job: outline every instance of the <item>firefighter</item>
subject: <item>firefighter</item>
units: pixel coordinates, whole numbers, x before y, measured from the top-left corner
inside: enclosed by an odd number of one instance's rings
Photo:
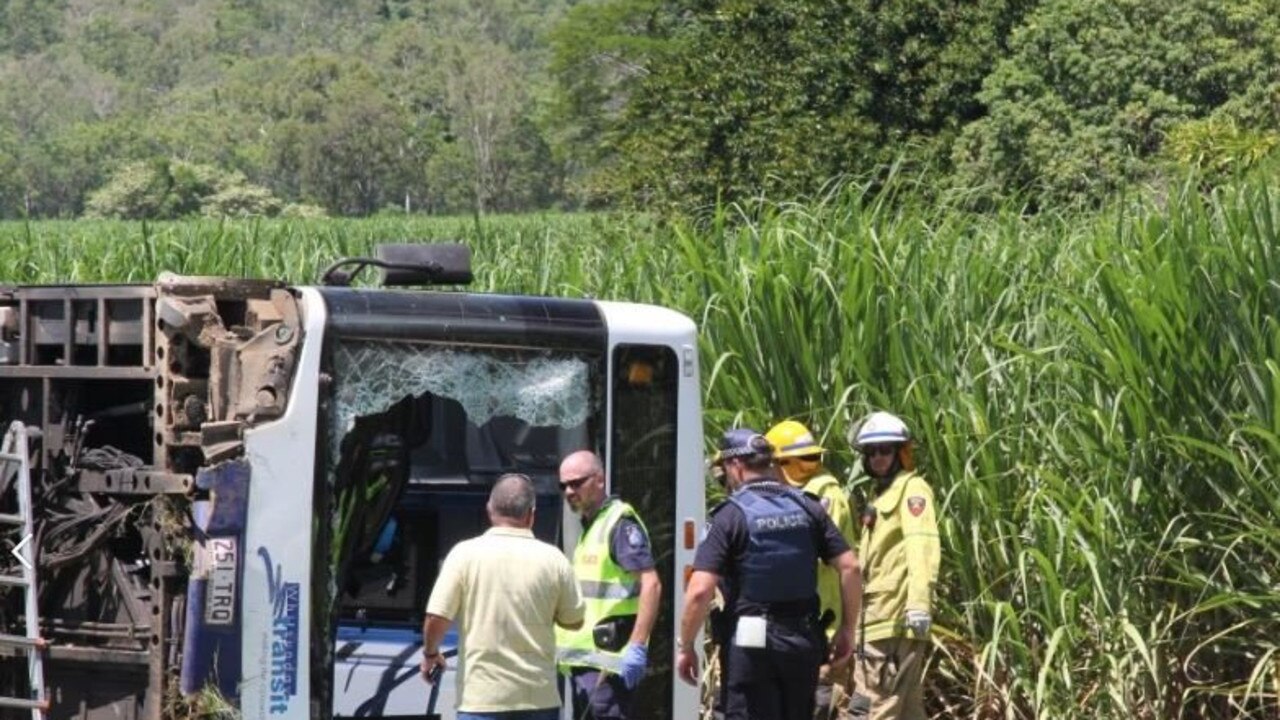
[[[790,485],[816,497],[850,547],[855,545],[854,523],[847,496],[840,482],[822,466],[823,449],[804,425],[794,420],[785,420],[772,427],[765,436],[774,448],[774,457],[785,479]],[[820,670],[815,705],[815,720],[831,718],[835,709],[848,692],[848,665],[835,666],[823,665]],[[839,575],[833,567],[818,563],[817,573],[820,614],[825,623],[828,640],[832,638],[842,619]],[[834,686],[839,686],[840,690],[833,694]]]
[[[693,644],[705,620],[718,586],[724,600],[724,611],[713,627],[713,636],[720,648],[721,695],[719,704],[726,720],[811,720],[819,667],[826,661],[842,662],[851,655],[853,620],[858,615],[859,575],[856,557],[817,500],[780,481],[773,473],[773,448],[763,436],[748,428],[726,431],[712,465],[720,468],[731,497],[713,509],[706,535],[696,551],[677,640],[676,672],[685,682],[697,686],[700,666]],[[819,622],[816,569],[819,558],[837,568],[841,578],[843,618],[834,635],[830,648]]]
[[[934,590],[939,570],[940,546],[934,495],[927,481],[915,471],[912,438],[904,421],[886,412],[874,412],[861,423],[850,440],[862,456],[863,468],[874,484],[874,496],[863,514],[859,555],[863,567],[864,599],[858,653],[854,661],[855,694],[850,705],[854,717],[915,720],[924,718],[922,678],[932,619]]]
[[[630,712],[634,690],[646,671],[648,639],[656,619],[662,589],[646,528],[632,505],[606,494],[604,469],[599,457],[589,451],[578,451],[564,458],[559,469],[560,485],[571,508],[581,516],[582,531],[573,556],[573,568],[588,610],[585,624],[578,631],[557,630],[559,668],[570,676],[574,719],[625,720]]]

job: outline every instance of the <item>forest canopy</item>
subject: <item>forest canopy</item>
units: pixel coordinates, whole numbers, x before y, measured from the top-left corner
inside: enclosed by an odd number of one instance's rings
[[[164,183],[163,169],[198,168],[223,184],[207,197],[154,203],[153,217],[300,211],[357,217],[387,212],[480,213],[614,207],[691,210],[726,201],[811,195],[842,176],[873,182],[891,166],[937,191],[962,190],[980,204],[1013,200],[1029,206],[1092,204],[1130,186],[1197,171],[1210,183],[1275,159],[1280,130],[1280,0],[929,0],[588,0],[6,0],[0,3],[0,218],[135,217],[139,208],[106,206],[147,169]]]

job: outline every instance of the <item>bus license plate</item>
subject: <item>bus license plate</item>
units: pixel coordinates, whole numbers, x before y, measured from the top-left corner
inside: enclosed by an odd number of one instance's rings
[[[216,537],[210,539],[205,548],[208,571],[204,619],[207,625],[231,625],[234,621],[236,587],[237,549],[235,537]]]

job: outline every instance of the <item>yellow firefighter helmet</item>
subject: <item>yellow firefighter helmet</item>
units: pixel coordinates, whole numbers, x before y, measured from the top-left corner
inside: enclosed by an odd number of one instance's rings
[[[815,440],[811,432],[802,423],[792,420],[784,420],[771,428],[765,436],[774,449],[774,457],[778,459],[793,457],[799,457],[822,454],[824,450]]]

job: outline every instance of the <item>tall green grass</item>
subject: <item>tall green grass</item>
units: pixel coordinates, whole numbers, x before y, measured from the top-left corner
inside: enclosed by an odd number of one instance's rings
[[[919,457],[940,498],[944,551],[937,648],[930,671],[930,704],[938,716],[993,718],[1125,718],[1276,717],[1280,712],[1280,346],[1280,252],[1277,199],[1261,183],[1208,197],[1185,191],[1161,205],[1134,200],[1092,216],[976,215],[893,188],[874,196],[847,185],[809,203],[722,208],[693,225],[600,215],[497,218],[151,224],[55,223],[0,225],[0,277],[9,282],[147,281],[161,271],[270,277],[308,283],[336,256],[368,253],[376,241],[458,237],[473,246],[479,289],[657,302],[681,309],[700,323],[708,435],[737,422],[762,426],[791,415],[812,424],[855,496],[866,489],[844,437],[852,422],[872,408],[887,408],[907,418],[920,439]]]

